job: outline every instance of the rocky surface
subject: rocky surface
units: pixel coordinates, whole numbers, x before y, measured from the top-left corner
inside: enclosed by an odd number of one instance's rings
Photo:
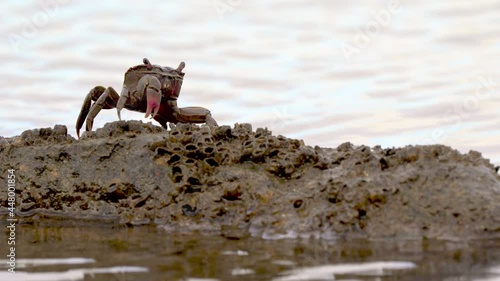
[[[16,169],[16,215],[21,222],[38,223],[54,218],[63,221],[94,221],[132,225],[156,224],[168,231],[185,232],[198,231],[237,239],[251,234],[269,238],[297,237],[348,238],[419,238],[464,239],[500,237],[500,177],[492,164],[475,151],[464,154],[442,145],[389,148],[357,146],[345,142],[336,148],[307,147],[302,141],[274,135],[266,129],[253,130],[249,124],[213,128],[182,124],[167,132],[159,127],[137,121],[112,122],[78,140],[67,134],[66,126],[25,131],[18,137],[0,139],[1,181],[7,182],[7,169]],[[7,188],[0,190],[0,216],[7,217]]]

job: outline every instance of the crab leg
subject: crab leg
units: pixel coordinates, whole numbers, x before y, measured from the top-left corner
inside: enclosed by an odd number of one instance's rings
[[[87,117],[86,124],[86,130],[91,132],[94,119],[101,110],[101,109],[105,108],[107,109],[116,107],[116,104],[119,98],[118,94],[117,93],[112,87],[108,87],[92,106]]]
[[[90,109],[92,100],[96,100],[102,93],[105,89],[101,86],[97,86],[90,90],[89,92],[86,96],[82,105],[82,107],[76,123],[76,130],[77,136],[79,139],[80,135],[80,130],[84,123]]]
[[[129,93],[128,89],[124,83],[121,94],[117,102],[117,106],[116,106],[118,118],[121,122],[121,111],[124,107],[126,103],[129,98]]]
[[[179,122],[184,123],[206,123],[209,127],[214,127],[219,126],[215,120],[212,116],[210,110],[203,107],[183,107],[185,108],[180,108],[176,111],[174,111],[174,115]]]
[[[90,90],[85,99],[80,113],[76,125],[76,130],[78,138],[80,137],[80,130],[83,125],[85,118],[86,120],[86,130],[90,131],[92,127],[94,118],[95,118],[101,109],[110,109],[115,107],[119,97],[115,90],[111,87],[105,88],[101,86],[97,86]],[[92,100],[96,102],[91,106],[91,103]]]

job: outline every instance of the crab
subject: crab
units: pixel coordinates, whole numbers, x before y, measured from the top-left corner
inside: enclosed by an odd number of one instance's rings
[[[147,58],[143,58],[143,64],[129,68],[125,73],[123,87],[120,95],[111,87],[97,86],[90,90],[86,96],[76,123],[76,132],[79,139],[80,131],[86,119],[86,131],[91,131],[94,119],[102,109],[117,109],[118,119],[121,120],[121,111],[124,107],[129,110],[145,113],[146,119],[150,116],[160,124],[163,128],[168,129],[167,122],[174,123],[205,123],[209,126],[213,127],[218,125],[208,109],[201,107],[187,107],[179,108],[177,105],[177,99],[179,95],[185,73],[181,71],[185,68],[185,63],[181,62],[177,68],[165,67],[151,64]]]

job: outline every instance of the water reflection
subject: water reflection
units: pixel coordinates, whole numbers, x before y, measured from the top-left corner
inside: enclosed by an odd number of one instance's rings
[[[18,225],[17,232],[16,257],[18,274],[10,275],[6,271],[6,262],[1,263],[0,280],[107,280],[192,280],[290,280],[480,280],[499,280],[500,241],[451,242],[441,241],[328,241],[313,239],[296,239],[266,240],[253,237],[237,240],[196,235],[167,235],[163,230],[152,227],[136,227],[132,228],[97,225],[53,227],[46,226]]]
[[[409,262],[390,262],[376,262],[330,265],[316,266],[300,268],[301,269],[295,269],[281,273],[282,277],[273,278],[272,281],[289,281],[312,280],[338,280],[337,275],[356,275],[380,277],[387,275],[389,270],[397,270],[412,269],[416,267],[416,264]]]
[[[54,272],[34,272],[18,271],[14,274],[7,272],[1,272],[0,277],[2,280],[17,281],[49,281],[84,280],[86,276],[91,277],[98,275],[109,275],[118,276],[133,273],[147,272],[149,270],[144,267],[122,266],[118,266],[116,267],[77,269],[71,269],[66,271]],[[31,259],[29,262],[29,266],[26,267],[27,270],[32,270],[32,267],[46,266],[48,259],[40,259],[36,261]],[[74,263],[68,259],[52,259],[49,264],[61,266],[74,265]],[[26,260],[19,260],[20,264],[26,262]]]

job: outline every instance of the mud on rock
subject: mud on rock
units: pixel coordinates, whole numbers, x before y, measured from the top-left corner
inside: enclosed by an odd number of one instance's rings
[[[132,225],[156,224],[168,231],[185,232],[198,231],[237,239],[251,234],[270,238],[299,237],[320,237],[328,239],[367,237],[372,238],[429,238],[460,239],[500,237],[500,177],[491,163],[474,150],[465,155],[443,145],[388,148],[361,146],[345,143],[335,148],[308,147],[302,141],[274,135],[266,129],[259,128],[254,131],[249,123],[212,128],[181,123],[168,131],[156,126],[138,121],[119,121],[107,124],[95,132],[85,133],[79,141],[68,135],[66,126],[25,131],[18,137],[0,138],[1,180],[6,182],[7,169],[16,169],[16,215],[22,222],[39,223],[55,218],[65,221],[94,221]],[[0,216],[7,216],[7,190],[0,190]]]

